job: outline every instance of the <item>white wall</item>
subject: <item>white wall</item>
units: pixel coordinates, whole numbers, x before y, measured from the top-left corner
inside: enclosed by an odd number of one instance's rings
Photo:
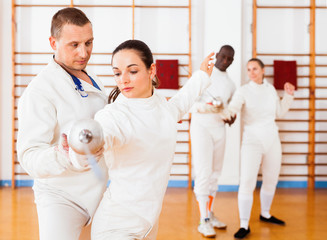
[[[217,1],[218,5],[213,1],[206,2],[199,0],[192,0],[192,53],[193,71],[199,68],[200,63],[207,53],[218,50],[222,44],[229,43],[234,46],[236,53],[233,65],[230,69],[231,76],[239,86],[240,81],[241,31],[241,0],[232,1],[231,5],[225,1]],[[187,10],[176,10],[178,14],[173,10],[161,9],[149,11],[150,10],[136,10],[135,20],[135,38],[142,36],[142,40],[148,42],[153,52],[188,52],[187,38],[188,34],[187,15]],[[11,180],[11,72],[11,6],[10,1],[1,1],[1,53],[0,57],[1,65],[1,112],[7,114],[1,114],[1,157],[0,161],[1,165],[0,180]],[[24,18],[17,20],[18,33],[17,38],[17,51],[38,51],[49,52],[48,39],[51,16],[59,9],[39,8],[18,8],[18,14]],[[131,31],[129,13],[123,14],[116,14],[117,10],[101,9],[95,16],[93,8],[83,9],[93,22],[94,28],[95,42],[94,52],[104,51],[109,52],[119,43],[126,39],[131,37]],[[237,133],[238,122],[228,133],[237,136],[233,138],[233,146],[228,148],[226,156],[230,164],[238,161],[239,138]],[[103,25],[99,24],[99,20],[109,22],[117,21],[121,24],[103,30]],[[42,66],[24,67],[17,66],[25,72],[37,73]],[[232,29],[222,25],[228,16],[230,10],[234,16],[231,22]],[[166,24],[174,18],[176,22],[171,22],[176,28],[169,28],[160,20],[165,19]],[[224,183],[228,183],[230,179],[234,179],[236,167],[232,169],[232,177],[228,174]],[[102,74],[109,74],[108,69],[98,68],[96,72]],[[175,2],[171,0],[169,4],[187,4],[189,1]],[[17,56],[18,61],[26,61],[26,56]],[[159,2],[148,0],[145,4],[154,4]],[[217,25],[221,28],[217,31],[209,31],[211,27],[217,29]],[[231,171],[231,166],[227,166],[225,172]],[[31,57],[30,62],[40,62]],[[219,13],[219,18],[216,17],[215,7]],[[46,61],[45,57],[41,56],[41,62]],[[93,61],[98,61],[97,57],[92,57]],[[106,49],[100,49],[99,46],[106,46]],[[17,82],[25,81],[18,78]],[[225,34],[216,34],[220,31]],[[150,27],[153,31],[147,31]],[[22,36],[34,36],[29,38]],[[235,180],[229,183],[235,184]],[[42,23],[38,20],[42,18]],[[173,37],[179,35],[183,37]],[[180,19],[176,20],[177,15]]]
[[[235,59],[228,71],[231,77],[238,87],[247,80],[246,75],[246,63],[252,54],[252,36],[251,32],[252,14],[252,0],[192,0],[192,55],[193,71],[198,68],[204,56],[213,51],[218,51],[223,44],[231,44],[235,50]],[[11,175],[11,53],[11,0],[0,1],[0,110],[1,114],[0,121],[0,180],[11,180]],[[281,26],[277,28],[273,25],[269,25],[275,13],[265,10],[266,14],[259,13],[258,31],[262,35],[258,36],[258,51],[287,51],[302,52],[307,50],[308,46],[305,23],[308,19],[308,15],[299,13],[304,10],[283,10],[277,22]],[[136,11],[135,34],[148,42],[153,52],[162,52],[171,50],[184,51],[187,47],[184,40],[188,30],[186,25],[176,24],[177,31],[183,33],[183,39],[175,38],[176,30],[167,28],[162,21],[169,22],[177,15],[175,11],[159,10],[150,11],[145,9]],[[99,46],[106,46],[105,52],[110,52],[119,43],[127,38],[131,38],[130,15],[126,14],[117,14],[117,10],[101,10],[99,15],[94,13],[94,9],[90,8],[85,11],[94,24],[94,32],[96,38],[94,52],[100,52]],[[48,44],[49,29],[51,16],[55,10],[45,10],[40,8],[32,12],[25,9],[26,20],[18,24],[22,31],[31,32],[32,40],[42,47],[42,51],[50,51]],[[240,118],[228,131],[225,162],[220,184],[238,184],[240,137]],[[321,53],[325,53],[326,47],[322,40],[327,36],[323,30],[326,17],[325,10],[319,10],[317,28],[320,32],[317,41],[317,48]],[[142,0],[142,4],[154,4],[158,2],[168,4],[187,4],[189,1],[159,0]],[[20,37],[20,51],[33,46],[30,40]],[[287,0],[287,4],[307,4],[310,0]],[[104,61],[109,61],[106,56],[91,57],[93,62]],[[100,74],[109,74],[110,70],[106,67],[94,69]],[[185,21],[185,13],[178,10],[180,21]],[[285,150],[294,151],[303,151],[299,147],[292,149],[286,146]],[[299,157],[289,156],[288,161],[298,161]],[[297,102],[296,108],[306,107],[305,103]],[[290,118],[300,117],[293,112],[286,116]],[[306,91],[297,91],[297,96],[305,96]],[[107,23],[116,22],[120,23],[108,28]],[[91,0],[76,0],[76,3],[86,3]],[[305,167],[301,169],[294,168],[293,172],[302,172]],[[103,21],[103,18],[107,22],[104,26],[96,22]],[[40,67],[33,67],[31,71],[38,72]],[[277,4],[286,4],[286,0],[279,0]],[[326,59],[318,59],[322,64],[326,64]],[[326,141],[325,136],[320,136],[319,141]],[[291,37],[287,38],[287,34],[295,36],[297,40]],[[326,92],[321,91],[319,95],[326,96]],[[279,124],[281,128],[289,127],[284,124]],[[20,0],[31,4],[31,0]],[[305,162],[306,160],[301,155],[301,161]],[[281,136],[286,139],[293,136]],[[326,73],[322,67],[319,71]],[[66,4],[68,0],[60,0]],[[42,61],[46,62],[46,58],[42,57]],[[39,18],[44,19],[40,24]],[[148,29],[151,29],[150,33],[146,33]],[[291,127],[298,127],[294,123]],[[265,58],[268,62],[273,60]],[[125,0],[124,4],[130,1]],[[301,27],[296,26],[301,23]],[[266,70],[271,73],[271,69]],[[43,14],[47,16],[40,17]]]
[[[11,125],[11,111],[11,91],[12,85],[11,51],[11,1],[7,0],[3,1],[0,1],[0,111],[1,115],[0,120],[0,180],[5,180],[11,179]]]

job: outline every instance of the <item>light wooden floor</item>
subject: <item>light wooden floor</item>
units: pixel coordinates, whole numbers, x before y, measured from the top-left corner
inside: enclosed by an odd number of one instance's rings
[[[327,240],[327,189],[318,189],[313,192],[309,192],[305,189],[277,189],[277,193],[272,208],[272,214],[286,221],[286,226],[278,226],[265,223],[259,222],[258,217],[260,212],[259,207],[259,195],[257,190],[255,193],[254,206],[250,223],[251,233],[247,239],[257,240],[261,239],[278,240],[290,239],[303,240]],[[33,202],[33,194],[31,188],[19,188],[13,191],[9,188],[0,188],[0,240],[38,240],[38,234],[37,219],[35,206]],[[197,204],[192,191],[182,188],[168,188],[160,220],[160,226],[157,240],[198,240],[205,239],[197,232],[198,214]],[[233,239],[233,234],[238,230],[239,226],[237,203],[237,192],[223,192],[217,194],[214,210],[219,216],[228,226],[226,230],[217,230],[217,235],[216,239],[224,240],[229,239]]]

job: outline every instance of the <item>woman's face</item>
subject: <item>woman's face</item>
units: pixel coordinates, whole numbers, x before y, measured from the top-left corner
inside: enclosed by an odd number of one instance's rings
[[[247,73],[250,80],[258,84],[262,84],[263,80],[264,72],[264,68],[261,68],[261,67],[258,62],[254,61],[249,61],[247,67]]]
[[[125,49],[118,52],[113,56],[112,65],[115,80],[119,89],[124,96],[128,98],[147,98],[152,96],[152,80],[155,75],[155,64],[150,65],[152,66],[148,70],[138,54],[137,51],[129,49]]]

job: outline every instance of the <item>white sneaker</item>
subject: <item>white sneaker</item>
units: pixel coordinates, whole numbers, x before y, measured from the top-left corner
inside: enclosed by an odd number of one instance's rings
[[[212,225],[211,224],[209,219],[204,219],[206,220],[201,220],[201,221],[198,227],[198,231],[205,237],[215,237],[216,235],[216,233]]]
[[[210,212],[210,221],[211,225],[215,228],[221,229],[225,229],[227,226],[226,224],[220,221],[214,216],[213,212]]]

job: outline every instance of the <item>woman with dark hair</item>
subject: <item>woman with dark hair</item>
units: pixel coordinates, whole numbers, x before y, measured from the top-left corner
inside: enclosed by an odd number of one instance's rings
[[[233,237],[241,239],[250,233],[249,222],[253,201],[253,192],[256,186],[258,172],[261,164],[262,170],[262,185],[260,193],[261,211],[260,220],[266,222],[285,226],[285,222],[270,215],[270,209],[275,192],[281,165],[282,155],[281,145],[278,133],[278,128],[275,122],[276,117],[280,119],[288,110],[293,100],[294,90],[294,86],[288,82],[284,84],[285,95],[281,101],[274,87],[264,79],[264,65],[262,61],[256,58],[248,60],[247,69],[248,76],[251,81],[240,88],[236,91],[228,107],[229,111],[233,117],[238,112],[242,111],[242,119],[244,126],[241,151],[240,182],[238,196],[238,202],[240,222],[240,228]]]
[[[124,42],[115,49],[112,56],[112,68],[117,86],[109,96],[109,104],[95,115],[95,120],[99,122],[103,129],[105,141],[105,156],[110,176],[111,183],[105,193],[94,218],[92,228],[92,239],[115,239],[119,240],[140,239],[156,239],[158,220],[169,177],[175,149],[177,130],[177,123],[188,111],[196,100],[209,85],[213,64],[209,62],[213,54],[207,56],[201,65],[200,71],[195,72],[182,89],[168,101],[155,90],[156,82],[156,69],[151,51],[144,42],[137,40],[129,40]]]

